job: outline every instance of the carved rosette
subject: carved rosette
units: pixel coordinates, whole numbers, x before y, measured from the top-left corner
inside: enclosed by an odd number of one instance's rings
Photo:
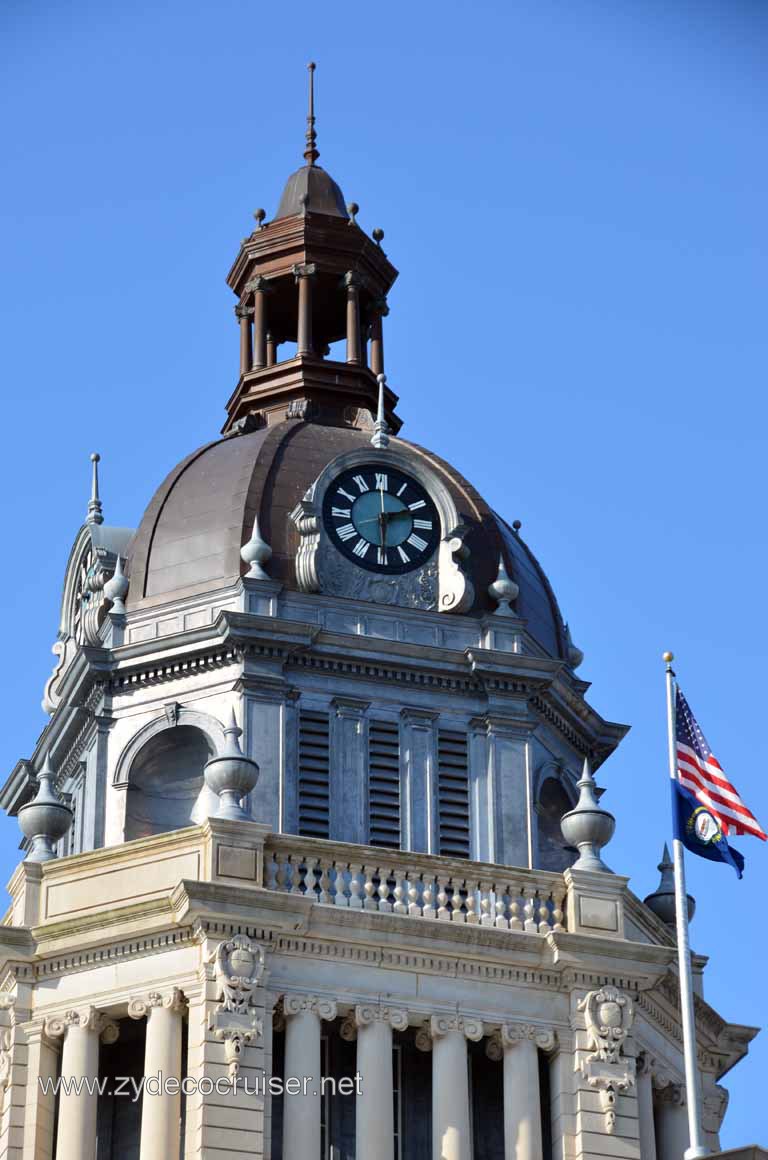
[[[165,992],[153,991],[142,997],[134,997],[129,1001],[127,1010],[130,1017],[137,1020],[149,1015],[153,1008],[161,1008],[177,1012],[183,1012],[186,1008],[186,1000],[179,988],[173,988]]]
[[[244,935],[238,934],[218,945],[215,956],[215,976],[217,987],[218,1006],[213,1015],[211,1025],[213,1036],[223,1044],[230,1077],[234,1080],[238,1074],[246,1046],[263,1036],[263,1020],[255,1014],[256,992],[265,975],[265,958],[263,948]]]
[[[556,1042],[556,1034],[553,1029],[527,1023],[505,1023],[489,1037],[486,1047],[486,1056],[495,1061],[502,1059],[505,1050],[513,1049],[523,1042],[532,1042],[536,1048],[549,1053],[554,1049]]]
[[[623,1054],[634,1019],[634,1008],[631,999],[614,986],[607,985],[599,989],[591,991],[578,1003],[577,1010],[584,1013],[589,1053],[581,1065],[581,1071],[589,1086],[599,1092],[605,1118],[606,1132],[613,1135],[616,1125],[616,1106],[618,1094],[634,1087],[636,1072],[636,1060]]]
[[[64,1037],[70,1028],[77,1028],[89,1031],[98,1035],[103,1043],[110,1044],[116,1042],[119,1036],[119,1025],[102,1012],[91,1006],[69,1010],[60,1015],[47,1017],[44,1024],[44,1029],[47,1036],[53,1039]]]

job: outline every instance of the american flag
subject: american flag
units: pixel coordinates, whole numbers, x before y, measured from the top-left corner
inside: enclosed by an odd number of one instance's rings
[[[725,775],[719,763],[712,753],[706,740],[685,698],[678,687],[676,694],[676,746],[678,777],[680,784],[690,791],[700,802],[716,816],[722,827],[723,833],[750,834],[764,840],[768,837]]]

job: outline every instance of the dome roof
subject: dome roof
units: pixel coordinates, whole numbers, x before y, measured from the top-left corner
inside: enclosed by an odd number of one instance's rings
[[[258,515],[261,534],[273,550],[269,574],[288,588],[297,588],[295,561],[300,535],[289,515],[321,472],[336,455],[370,449],[370,432],[348,427],[325,426],[289,418],[256,431],[217,440],[192,453],[171,471],[150,502],[139,526],[129,554],[131,583],[128,605],[133,608],[206,591],[216,584],[230,582],[245,571],[239,551],[251,534],[254,518]],[[474,615],[494,609],[486,588],[496,578],[500,554],[520,590],[514,607],[545,651],[551,656],[569,658],[567,634],[552,590],[540,566],[521,539],[490,508],[466,480],[449,465],[422,448],[398,439],[396,444],[424,461],[424,466],[437,473],[452,496],[461,520],[470,527],[466,542],[470,548],[476,596]]]
[[[276,215],[275,220],[306,213],[317,213],[349,220],[342,191],[328,173],[320,166],[308,164],[300,168],[290,176],[284,188]]]

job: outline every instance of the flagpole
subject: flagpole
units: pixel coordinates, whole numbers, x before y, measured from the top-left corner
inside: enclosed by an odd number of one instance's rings
[[[679,982],[683,1030],[685,1075],[689,1132],[689,1147],[684,1154],[684,1160],[695,1160],[709,1155],[709,1149],[704,1145],[701,1124],[701,1094],[697,1061],[695,1021],[688,923],[688,914],[683,843],[677,838],[673,838],[676,920],[679,970]],[[669,769],[670,777],[674,782],[677,778],[675,711],[676,689],[675,675],[672,668],[673,654],[666,651],[663,655],[666,669]]]

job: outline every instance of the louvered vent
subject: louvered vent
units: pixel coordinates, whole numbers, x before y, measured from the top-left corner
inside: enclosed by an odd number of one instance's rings
[[[299,831],[300,835],[327,839],[329,835],[329,816],[330,794],[329,774],[330,766],[329,741],[329,713],[303,710],[299,715],[299,794],[298,813]]]
[[[468,738],[464,733],[445,730],[438,730],[438,785],[439,841],[440,854],[446,856],[470,858],[469,803]]]
[[[400,849],[400,797],[399,728],[397,722],[373,721],[369,724],[369,840],[372,845]]]

